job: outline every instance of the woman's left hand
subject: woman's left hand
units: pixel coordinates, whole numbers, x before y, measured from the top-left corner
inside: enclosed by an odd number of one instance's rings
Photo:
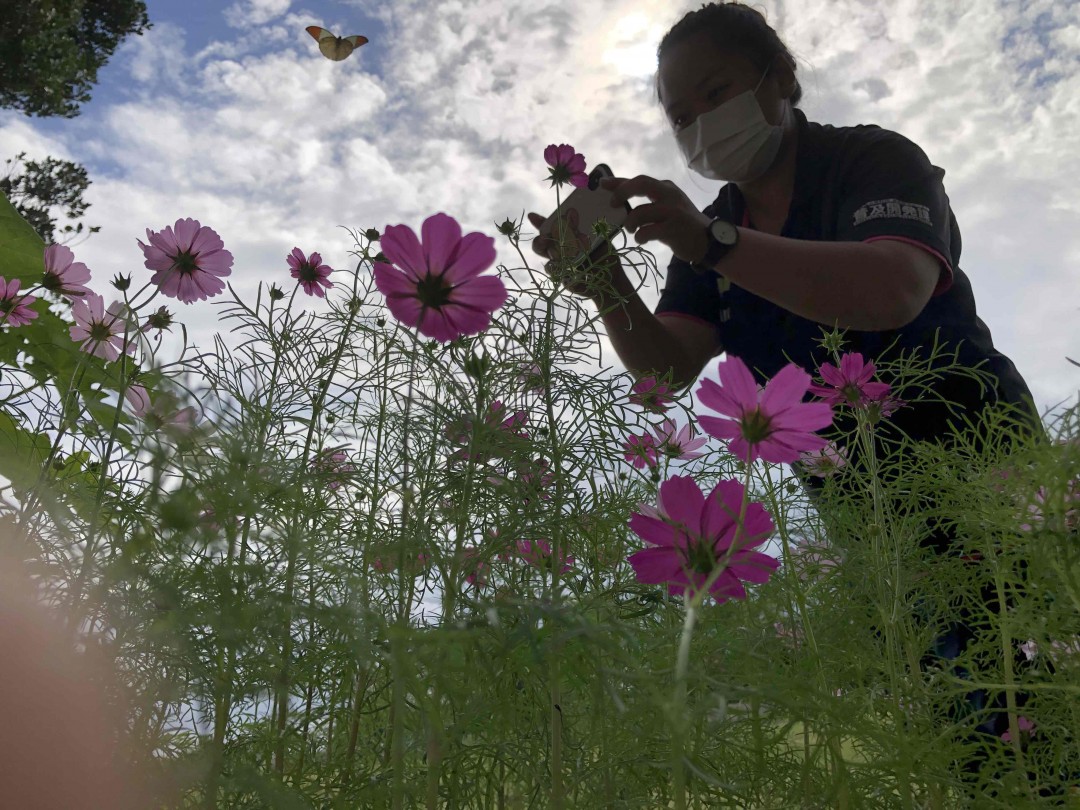
[[[628,216],[623,227],[635,236],[635,240],[639,245],[655,240],[667,245],[678,259],[691,263],[699,262],[704,258],[708,244],[707,228],[711,220],[670,180],[658,180],[643,174],[631,179],[621,178],[607,178],[601,181],[601,187],[614,193],[613,205],[621,206],[628,199],[641,196],[647,197],[650,202],[634,208]]]

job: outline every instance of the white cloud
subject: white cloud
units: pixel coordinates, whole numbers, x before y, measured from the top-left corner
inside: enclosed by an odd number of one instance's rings
[[[291,0],[241,0],[227,7],[223,12],[226,22],[231,26],[238,28],[263,25],[288,11],[291,5]]]

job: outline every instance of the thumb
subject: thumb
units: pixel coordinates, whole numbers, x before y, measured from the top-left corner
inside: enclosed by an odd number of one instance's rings
[[[544,218],[539,215],[531,212],[528,214],[528,218],[531,224],[535,227],[539,227],[545,220]]]

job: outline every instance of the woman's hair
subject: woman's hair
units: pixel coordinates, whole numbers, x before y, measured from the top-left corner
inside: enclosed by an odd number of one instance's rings
[[[700,9],[689,12],[670,29],[660,42],[657,52],[658,61],[668,49],[700,32],[706,32],[718,47],[739,53],[764,72],[777,56],[781,56],[789,65],[794,73],[796,69],[795,59],[762,14],[753,8],[738,2],[722,3],[712,2],[703,5]],[[789,101],[796,107],[802,96],[802,89],[796,77],[795,91]],[[656,90],[659,99],[659,75]]]

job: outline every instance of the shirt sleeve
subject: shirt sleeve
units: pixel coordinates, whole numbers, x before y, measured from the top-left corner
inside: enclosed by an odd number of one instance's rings
[[[944,170],[932,165],[923,151],[914,143],[898,134],[889,132],[866,148],[848,164],[838,182],[837,240],[869,242],[884,239],[906,242],[927,251],[939,261],[941,270],[933,295],[940,295],[950,288],[953,278],[950,241],[951,217],[949,202],[942,183]]]
[[[720,289],[723,284],[723,278],[715,272],[698,273],[687,263],[673,256],[669,264],[664,287],[654,313],[683,316],[713,327],[720,345],[724,345],[722,322],[723,303]]]

